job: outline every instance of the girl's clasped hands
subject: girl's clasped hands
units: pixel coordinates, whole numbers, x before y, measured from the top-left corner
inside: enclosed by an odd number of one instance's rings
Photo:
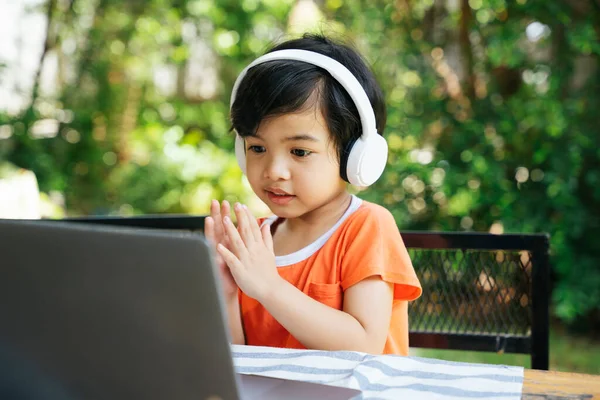
[[[282,280],[277,271],[270,227],[267,223],[261,227],[246,206],[238,203],[233,206],[237,221],[237,228],[230,217],[231,207],[227,201],[223,201],[221,206],[217,200],[213,200],[211,204],[211,212],[205,223],[205,236],[215,249],[216,260],[221,276],[224,295],[229,299],[236,296],[238,287],[247,295],[261,302]]]

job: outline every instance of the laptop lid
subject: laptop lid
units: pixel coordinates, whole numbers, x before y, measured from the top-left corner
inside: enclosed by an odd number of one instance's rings
[[[19,397],[30,399],[238,399],[238,392],[223,315],[224,311],[208,246],[201,235],[184,232],[133,229],[52,221],[20,221],[0,220],[0,377],[0,390],[10,393],[45,394],[44,397]]]
[[[185,230],[197,232],[203,232],[204,226],[205,216],[201,215],[160,214],[154,215],[126,216],[97,216],[75,217],[49,221],[69,222],[95,224],[114,226],[123,226],[141,228],[148,228],[170,230]]]

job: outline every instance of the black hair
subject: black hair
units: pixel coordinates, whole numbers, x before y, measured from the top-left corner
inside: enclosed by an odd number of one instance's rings
[[[340,83],[325,70],[312,64],[291,60],[275,60],[256,65],[249,70],[238,87],[236,98],[231,110],[232,127],[243,137],[255,135],[260,123],[266,118],[301,111],[314,105],[306,103],[313,93],[323,115],[339,159],[362,134],[361,120],[353,100]],[[367,94],[375,115],[377,131],[383,136],[387,115],[383,93],[373,74],[358,52],[348,45],[336,42],[322,35],[314,34],[305,34],[300,38],[289,40],[271,48],[267,53],[287,49],[301,49],[320,53],[336,60],[345,66],[357,79]],[[345,177],[345,168],[342,168],[342,176]]]

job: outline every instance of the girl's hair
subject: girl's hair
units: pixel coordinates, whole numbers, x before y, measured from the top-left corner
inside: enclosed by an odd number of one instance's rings
[[[302,111],[318,105],[325,119],[339,159],[340,155],[347,151],[346,147],[362,135],[361,120],[354,102],[341,84],[324,69],[305,62],[289,60],[276,60],[259,64],[250,69],[240,84],[231,112],[232,127],[243,137],[255,135],[260,123],[266,118]],[[311,34],[304,34],[301,38],[290,40],[271,48],[268,52],[287,49],[301,49],[320,53],[336,60],[345,66],[357,79],[367,94],[375,115],[377,131],[383,136],[386,120],[386,111],[383,93],[373,74],[358,52],[347,45],[335,42],[321,35]],[[315,101],[308,102],[309,97]]]

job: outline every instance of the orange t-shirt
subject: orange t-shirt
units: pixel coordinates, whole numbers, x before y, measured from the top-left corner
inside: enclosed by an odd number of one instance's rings
[[[393,217],[387,209],[353,196],[351,205],[339,221],[325,234],[307,247],[289,255],[276,257],[279,275],[291,283],[304,293],[316,300],[335,309],[342,310],[344,290],[371,276],[379,276],[385,281],[394,284],[394,297],[391,324],[383,353],[408,355],[408,302],[419,297],[421,293],[421,287]],[[306,348],[291,335],[282,325],[278,323],[260,303],[240,292],[240,303],[243,323],[246,339],[246,344],[287,348]],[[276,218],[264,219],[259,223],[272,223]]]

